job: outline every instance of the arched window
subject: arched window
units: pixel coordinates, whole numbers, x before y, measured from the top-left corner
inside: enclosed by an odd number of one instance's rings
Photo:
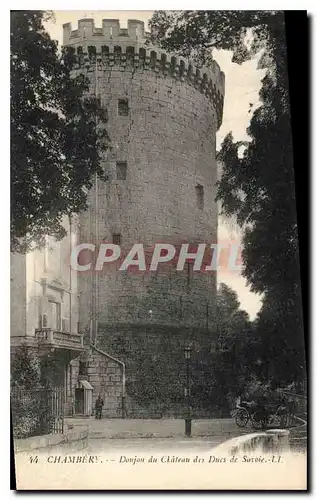
[[[180,75],[182,78],[185,74],[185,63],[182,59],[180,62]]]
[[[171,63],[170,68],[172,73],[174,73],[176,69],[176,57],[172,56],[171,59]]]
[[[141,66],[144,66],[145,64],[146,54],[146,50],[144,48],[140,48],[139,51],[139,61]]]
[[[139,51],[139,55],[140,59],[144,59],[145,61],[146,54],[146,50],[144,48],[140,48]]]
[[[164,70],[166,66],[167,57],[166,54],[161,54],[160,65],[162,70]]]
[[[115,46],[114,49],[114,54],[115,60],[121,60],[122,49],[121,46]]]
[[[134,47],[130,46],[126,48],[126,58],[127,62],[133,62],[134,60],[134,55],[135,51]]]
[[[156,64],[157,57],[157,53],[155,51],[151,51],[150,56],[150,64],[151,68],[155,68]]]
[[[96,47],[94,46],[88,46],[88,53],[89,59],[95,60],[96,58]]]

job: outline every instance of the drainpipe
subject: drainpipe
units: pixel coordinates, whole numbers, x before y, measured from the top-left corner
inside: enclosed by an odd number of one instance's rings
[[[69,288],[70,291],[69,296],[69,332],[71,335],[72,331],[72,267],[70,264]],[[70,257],[72,254],[72,225],[71,216],[69,216],[69,228],[70,248]]]
[[[93,340],[94,346],[97,346],[98,327],[99,305],[99,291],[98,289],[99,285],[99,281],[96,269],[95,268],[93,277],[94,283],[94,288],[93,292],[94,294],[93,329]],[[99,245],[99,236],[98,217],[98,213],[99,209],[98,204],[98,176],[96,173],[95,180],[95,239]]]
[[[95,287],[94,294],[95,292],[94,303],[94,321],[95,319],[94,326],[94,345],[97,345],[98,326],[99,312],[99,274],[98,276],[95,268],[95,277],[94,279],[95,283]],[[99,182],[98,175],[96,172],[95,177],[95,236],[98,246],[99,244],[99,226],[98,222],[99,202]],[[95,95],[96,101],[98,98],[98,75],[97,70],[98,72],[97,61],[97,57],[96,55],[95,66]],[[95,129],[97,133],[97,116],[95,116]]]

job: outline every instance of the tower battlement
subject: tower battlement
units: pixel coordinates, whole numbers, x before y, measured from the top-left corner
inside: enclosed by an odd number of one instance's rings
[[[145,42],[149,37],[151,33],[146,33],[144,27],[144,22],[137,20],[128,20],[127,25],[127,29],[120,28],[120,23],[118,19],[102,19],[102,28],[96,28],[95,26],[94,19],[85,18],[78,21],[78,29],[73,31],[71,23],[67,23],[63,25],[63,44],[68,45],[81,39],[82,40],[96,38],[97,42],[101,37],[105,42],[106,40],[123,41],[127,38],[131,41],[141,41]]]
[[[218,64],[214,60],[209,67],[198,67],[189,59],[165,51],[149,43],[150,34],[144,31],[144,22],[136,20],[128,20],[128,29],[121,29],[118,19],[103,19],[101,28],[96,28],[93,19],[83,19],[78,21],[78,30],[72,30],[71,23],[63,24],[64,33],[63,42],[65,46],[71,47],[76,51],[78,68],[84,67],[89,71],[93,64],[105,69],[117,67],[153,71],[159,76],[168,76],[180,81],[188,83],[214,102],[217,114],[217,127],[219,128],[222,122],[223,106],[225,87],[225,77]]]

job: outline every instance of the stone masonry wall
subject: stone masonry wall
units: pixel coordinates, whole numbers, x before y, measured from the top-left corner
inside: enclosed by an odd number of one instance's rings
[[[192,62],[152,46],[141,22],[128,20],[128,30],[121,29],[118,20],[103,20],[102,28],[96,28],[92,19],[79,20],[77,31],[72,29],[69,23],[64,26],[64,44],[72,48],[78,57],[73,75],[86,74],[90,80],[90,95],[98,97],[108,113],[107,129],[111,142],[103,164],[107,180],[97,182],[88,195],[89,210],[80,217],[80,243],[114,242],[114,235],[120,239],[121,258],[125,257],[135,243],[142,243],[149,252],[156,243],[168,243],[178,246],[184,243],[189,243],[192,252],[199,243],[211,244],[217,241],[217,205],[215,201],[217,176],[216,153],[216,132],[221,125],[224,93],[224,75],[215,61],[209,68],[197,68]],[[80,306],[80,330],[89,328],[92,320],[98,320],[97,344],[113,355],[121,350],[117,343],[118,334],[126,337],[131,346],[129,358],[136,360],[138,345],[134,340],[135,328],[145,339],[150,336],[147,324],[156,325],[154,336],[160,338],[168,333],[170,328],[178,329],[177,337],[181,338],[185,328],[199,331],[208,330],[214,311],[216,288],[216,272],[193,271],[191,265],[185,265],[184,271],[175,271],[175,262],[155,272],[118,269],[120,263],[104,266],[103,271],[94,274],[94,269],[79,274]],[[126,115],[119,112],[119,101],[125,100]],[[118,162],[127,164],[125,176],[119,170]],[[128,371],[127,377],[133,380],[137,374]],[[156,348],[160,350],[160,340]]]
[[[73,74],[85,73],[91,81],[91,94],[100,97],[102,105],[107,109],[109,118],[107,127],[111,140],[111,147],[104,163],[105,172],[108,178],[106,182],[99,181],[97,193],[93,188],[89,196],[89,211],[82,215],[80,223],[80,241],[85,242],[112,242],[114,234],[120,234],[122,254],[126,255],[135,243],[142,243],[151,249],[156,242],[179,244],[215,243],[217,236],[217,206],[214,199],[217,176],[216,159],[216,131],[221,122],[223,93],[223,75],[215,62],[211,69],[199,70],[179,58],[174,58],[158,49],[144,45],[146,36],[141,30],[138,37],[131,23],[127,33],[117,32],[113,24],[111,37],[106,28],[111,21],[104,20],[102,30],[94,28],[92,20],[81,20],[78,30],[72,31],[69,25],[65,25],[65,42],[78,51],[78,64]],[[114,265],[98,277],[97,289],[98,319],[102,322],[131,321],[131,297],[143,297],[153,283],[151,274],[118,271]],[[184,304],[183,313],[189,309],[193,300],[197,306],[197,311],[186,315],[199,325],[205,320],[206,304],[213,301],[216,288],[215,272],[191,273],[186,269],[182,272],[170,269],[167,277],[168,289],[157,280],[156,292],[158,302],[164,294],[162,307],[156,312],[166,324],[174,323],[174,312],[170,313],[169,301],[175,297]],[[92,310],[94,297],[91,272],[80,274],[80,292],[81,328],[87,327],[93,314]],[[134,321],[141,323],[146,322],[148,312],[133,307]],[[126,179],[118,179],[116,162],[127,162]],[[128,113],[125,117],[118,113],[118,99],[127,99]],[[203,187],[204,193],[203,207],[199,207],[197,186]],[[141,52],[144,46],[144,60]]]
[[[122,417],[122,398],[123,394],[122,371],[122,366],[106,354],[91,346],[81,358],[77,358],[71,362],[71,369],[72,373],[71,378],[71,390],[68,394],[68,400],[67,405],[68,411],[68,415],[72,415],[70,409],[74,404],[75,388],[78,387],[78,380],[86,378],[93,387],[93,409],[99,393],[104,400],[103,416],[109,418]],[[87,363],[87,376],[79,376],[79,363],[81,360]]]
[[[190,343],[192,349],[191,358],[191,365],[197,372],[197,355],[204,346],[210,346],[210,339],[212,335],[212,330],[185,326],[181,327],[150,324],[141,326],[137,324],[117,324],[112,325],[99,324],[98,346],[102,349],[112,353],[115,357],[125,363],[126,381],[126,395],[125,402],[126,416],[130,418],[156,418],[183,415],[186,407],[186,400],[184,400],[184,388],[186,384],[186,364],[184,348]],[[202,409],[197,407],[198,414],[202,416]]]
[[[122,417],[122,398],[123,394],[122,373],[122,366],[97,350],[92,347],[89,359],[88,374],[91,385],[94,387],[93,398],[93,406],[99,393],[104,400],[103,416],[112,418],[117,417]]]

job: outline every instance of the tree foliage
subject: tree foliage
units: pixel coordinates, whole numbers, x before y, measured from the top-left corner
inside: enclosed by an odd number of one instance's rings
[[[235,397],[254,373],[254,354],[251,349],[254,341],[254,331],[248,315],[240,306],[237,293],[224,283],[220,283],[217,292],[217,309],[209,344],[202,349],[194,360],[193,373],[194,371],[193,403],[209,409],[212,414],[220,411],[228,412],[230,407],[229,396]]]
[[[152,19],[153,39],[166,49],[186,55],[192,54],[201,63],[208,64],[213,56],[213,48],[232,51],[232,61],[240,64],[255,56],[259,56],[259,68],[266,69],[259,95],[260,105],[253,114],[247,131],[249,138],[241,155],[242,142],[234,140],[232,132],[224,139],[218,159],[223,165],[221,178],[218,184],[217,198],[221,203],[224,214],[229,217],[233,215],[243,230],[243,273],[253,291],[264,295],[264,301],[256,326],[263,357],[271,355],[278,377],[288,380],[292,377],[304,376],[304,340],[302,314],[299,257],[290,111],[288,93],[287,50],[285,38],[284,15],[282,11],[156,11]]]
[[[107,147],[106,114],[101,108],[99,100],[89,96],[89,81],[84,74],[72,75],[75,60],[74,51],[68,48],[59,49],[57,42],[51,39],[43,24],[52,14],[42,11],[11,11],[11,208],[11,241],[13,250],[26,250],[31,241],[41,242],[46,233],[61,239],[66,233],[62,225],[63,216],[78,212],[86,208],[86,196],[84,188],[89,189],[92,185],[94,174],[102,175],[101,163],[102,155]]]
[[[11,364],[11,383],[12,387],[18,388],[29,389],[33,389],[40,384],[40,369],[38,361],[32,355],[29,348],[26,345],[22,344],[17,350]]]

